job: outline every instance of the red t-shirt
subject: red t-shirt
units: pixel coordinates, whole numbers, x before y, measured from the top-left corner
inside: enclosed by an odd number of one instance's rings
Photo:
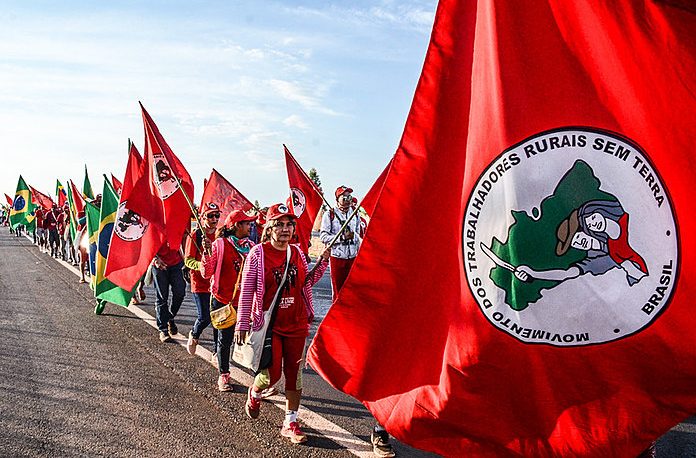
[[[173,266],[183,261],[180,253],[178,249],[175,250],[170,248],[170,247],[167,241],[160,249],[157,254],[161,261],[165,263],[169,267]]]
[[[191,293],[206,293],[210,291],[210,279],[204,279],[199,270],[190,270],[191,280]],[[185,258],[193,258],[201,262],[202,255],[197,246],[196,231],[193,231],[187,239],[185,250]],[[211,242],[215,239],[215,232],[208,234],[204,232],[204,233]]]
[[[43,228],[44,227],[43,222],[44,221],[43,212],[44,211],[39,208],[38,207],[35,211],[35,217],[36,227],[39,228]]]
[[[222,266],[220,270],[220,283],[217,287],[217,292],[213,295],[218,301],[224,304],[231,304],[234,308],[238,307],[239,293],[233,298],[235,286],[242,267],[243,258],[237,251],[232,243],[227,238],[223,239],[224,249],[222,261]]]
[[[302,293],[302,287],[305,281],[306,272],[304,272],[302,261],[296,249],[292,249],[289,268],[285,285],[277,308],[275,320],[273,326],[273,332],[284,336],[293,337],[307,336],[309,332],[309,325],[307,312]],[[264,262],[264,273],[265,291],[263,305],[263,310],[268,310],[282,279],[285,268],[286,252],[275,249],[269,241],[263,244]]]
[[[44,228],[50,231],[50,230],[57,229],[58,222],[58,218],[57,217],[53,212],[48,212],[44,221]]]

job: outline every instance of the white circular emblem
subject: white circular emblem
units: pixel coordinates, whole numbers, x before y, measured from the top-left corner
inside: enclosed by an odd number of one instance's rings
[[[126,241],[134,241],[139,239],[144,235],[150,223],[144,218],[141,217],[136,213],[126,208],[127,200],[119,205],[113,230],[118,237]]]
[[[290,193],[292,201],[289,203],[292,205],[295,216],[299,218],[304,212],[306,207],[306,198],[304,194],[300,189],[296,188],[291,188]]]
[[[162,200],[166,199],[175,193],[179,187],[179,185],[172,172],[168,162],[164,154],[160,153],[154,153],[153,155],[152,172],[154,181],[157,187]]]
[[[609,132],[586,128],[565,128],[538,134],[503,152],[482,173],[469,196],[463,223],[463,259],[468,285],[486,318],[497,328],[526,343],[540,343],[558,346],[574,346],[604,343],[634,334],[649,326],[668,304],[677,278],[679,262],[679,241],[669,195],[657,171],[641,148],[629,140]]]

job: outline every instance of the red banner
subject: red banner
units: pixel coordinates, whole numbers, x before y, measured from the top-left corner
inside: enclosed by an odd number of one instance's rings
[[[37,205],[40,205],[43,209],[47,210],[51,210],[54,204],[54,203],[50,197],[38,191],[30,185],[29,187],[32,194],[32,202]]]
[[[226,179],[217,171],[213,169],[208,180],[204,180],[204,190],[200,205],[200,209],[206,203],[212,202],[218,205],[221,210],[220,222],[224,222],[225,217],[233,210],[241,210],[247,212],[254,207],[252,203]]]
[[[13,205],[13,199],[5,193],[6,200],[9,206],[12,207]]]
[[[144,274],[152,260],[164,241],[163,228],[164,224],[160,199],[149,193],[135,193],[136,186],[147,186],[150,180],[147,166],[134,145],[129,146],[129,157],[119,203],[119,207],[114,224],[105,271],[105,277],[115,284],[126,290],[130,291]],[[138,207],[145,210],[141,213],[133,211],[131,207],[131,202],[138,202]]]
[[[370,218],[372,216],[387,175],[391,167],[393,160],[393,158],[387,165],[373,184],[360,203],[360,205],[365,211]]]
[[[190,226],[191,209],[187,200],[193,199],[194,188],[191,177],[181,162],[168,145],[150,116],[141,104],[145,135],[145,142],[144,163],[148,172],[149,181],[136,184],[134,194],[138,195],[142,193],[157,197],[160,201],[161,212],[164,219],[165,238],[173,249],[180,247],[184,233]],[[159,212],[147,207],[152,199],[147,199],[131,201],[132,210],[144,216],[152,214],[153,218]]]
[[[309,362],[331,384],[362,401],[389,432],[408,444],[448,456],[635,456],[673,426],[696,411],[696,315],[692,310],[696,289],[696,220],[692,196],[696,165],[693,159],[696,61],[694,15],[674,2],[576,2],[552,0],[530,2],[441,0],[439,4],[428,53],[399,148],[384,183],[366,239],[338,299],[325,317],[309,351]]]
[[[296,231],[301,249],[304,253],[308,253],[312,229],[323,201],[322,194],[317,188],[315,184],[304,171],[294,158],[286,146],[284,146],[285,159],[290,190],[290,196],[288,199],[288,205],[293,211],[297,217],[297,222]]]
[[[84,214],[84,209],[85,203],[81,193],[77,189],[71,179],[68,183],[69,184],[69,188],[68,192],[72,192],[72,198],[76,220],[81,216],[78,215]]]
[[[112,185],[116,194],[120,196],[122,191],[123,185],[112,173],[111,176]]]

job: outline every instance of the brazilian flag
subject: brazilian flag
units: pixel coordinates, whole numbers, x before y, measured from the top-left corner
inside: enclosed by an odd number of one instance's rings
[[[95,283],[96,267],[97,240],[100,224],[100,208],[91,202],[86,202],[85,206],[86,222],[89,245],[88,246],[88,250],[90,278],[90,287],[94,290]]]
[[[87,166],[85,164],[85,175],[83,185],[83,194],[87,201],[88,200],[92,200],[96,197],[95,196],[92,189],[87,170]]]
[[[72,187],[68,179],[68,186],[67,197],[69,206],[70,220],[70,225],[69,227],[70,229],[71,238],[74,242],[77,234],[77,214],[73,200]]]
[[[25,225],[29,231],[35,227],[35,218],[34,214],[35,206],[32,202],[31,196],[31,192],[20,174],[12,207],[10,211],[10,223],[13,230],[20,225]]]
[[[128,306],[134,293],[135,289],[130,292],[123,289],[117,286],[105,278],[104,274],[113,230],[119,203],[119,199],[111,184],[106,176],[104,176],[104,182],[101,207],[99,227],[96,241],[95,284],[94,290],[96,298],[101,301],[95,309],[95,313],[100,314],[101,310],[98,311],[99,307],[103,308],[103,302],[109,302],[126,307]],[[90,255],[92,253],[90,237]]]

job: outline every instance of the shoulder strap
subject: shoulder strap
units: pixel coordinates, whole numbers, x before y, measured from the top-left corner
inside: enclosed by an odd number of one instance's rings
[[[276,292],[273,300],[271,303],[271,314],[273,314],[276,305],[281,292],[284,286],[289,268],[289,264],[291,256],[291,248],[289,244],[286,253],[286,260],[284,273],[282,279]]]

